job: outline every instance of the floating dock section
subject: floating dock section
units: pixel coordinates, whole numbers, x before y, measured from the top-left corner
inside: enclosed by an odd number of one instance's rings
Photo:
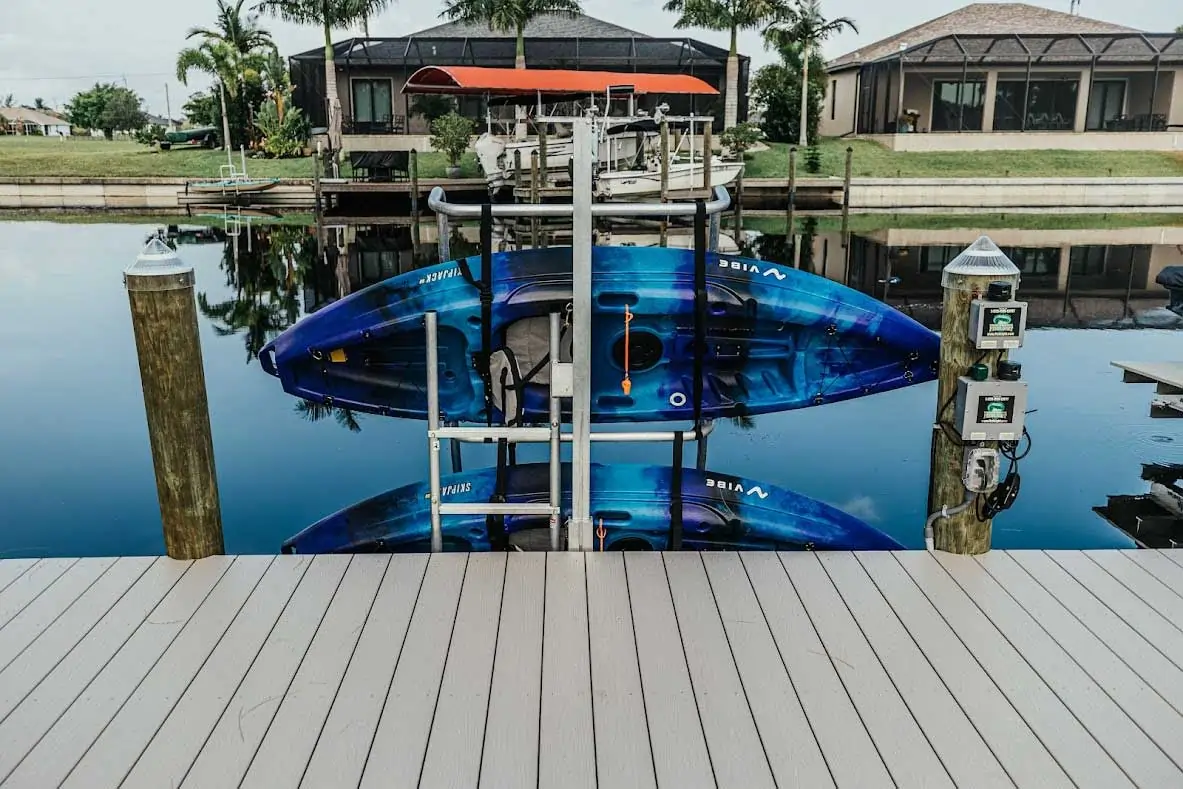
[[[715,787],[747,789],[766,787],[1180,787],[1183,772],[1183,553],[1143,551],[993,552],[977,558],[928,553],[521,553],[214,557],[194,562],[144,557],[0,561],[0,785],[4,787],[269,787]]]

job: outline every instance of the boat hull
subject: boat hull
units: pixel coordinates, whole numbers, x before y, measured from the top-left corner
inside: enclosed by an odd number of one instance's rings
[[[250,193],[260,192],[273,188],[278,184],[278,180],[252,181],[243,181],[225,180],[227,181],[188,183],[189,192],[206,193],[216,193],[220,194],[225,192]]]
[[[661,174],[659,169],[623,170],[601,172],[597,175],[593,191],[598,198],[610,199],[647,194],[661,194]],[[697,161],[692,163],[686,162],[671,164],[668,175],[668,189],[672,192],[686,191],[703,188],[705,176],[703,164]],[[712,162],[711,187],[728,185],[737,178],[742,168],[742,163],[716,160]]]
[[[845,512],[795,492],[740,477],[684,469],[681,486],[682,548],[690,550],[895,550],[903,547],[897,540]],[[284,553],[379,552],[427,552],[431,546],[429,484],[420,482],[383,493],[328,516],[283,543]],[[673,475],[670,467],[633,464],[591,465],[591,511],[594,524],[604,526],[604,550],[664,550],[669,547]],[[504,516],[504,525],[483,516],[447,516],[441,519],[444,550],[483,551],[511,548],[544,549],[550,544],[547,516]],[[543,462],[509,467],[506,471],[505,499],[513,503],[547,503],[549,495],[549,466]],[[452,503],[488,502],[495,493],[495,468],[444,476],[441,480],[442,501]],[[570,465],[564,463],[564,490],[570,491]],[[570,493],[563,498],[564,522],[570,513]]]
[[[591,382],[592,421],[635,422],[723,418],[803,408],[882,392],[935,379],[939,354],[939,336],[888,305],[822,277],[772,263],[710,253],[706,255],[705,351],[701,372],[701,411],[696,414],[694,252],[682,249],[593,246]],[[544,377],[520,384],[517,408],[486,411],[484,381],[472,360],[482,349],[482,317],[479,293],[481,258],[472,257],[410,272],[371,286],[304,318],[261,350],[261,368],[279,378],[286,392],[314,402],[394,417],[427,418],[424,312],[437,311],[439,328],[439,394],[442,419],[463,422],[548,422],[548,390]],[[572,299],[570,247],[493,254],[490,350],[509,356],[523,378],[547,354],[546,315],[566,312]],[[626,306],[631,316],[628,338],[630,392],[623,390]]]

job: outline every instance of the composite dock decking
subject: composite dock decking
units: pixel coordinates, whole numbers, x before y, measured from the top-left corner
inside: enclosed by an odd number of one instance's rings
[[[1127,383],[1156,383],[1156,396],[1151,403],[1150,416],[1157,418],[1183,418],[1183,362],[1146,362],[1114,361],[1110,363],[1123,371],[1123,381]]]
[[[0,560],[0,786],[4,787],[506,787],[858,787],[1183,787],[1183,552],[995,552],[976,558],[927,553],[554,553],[217,557],[194,563],[155,558]]]

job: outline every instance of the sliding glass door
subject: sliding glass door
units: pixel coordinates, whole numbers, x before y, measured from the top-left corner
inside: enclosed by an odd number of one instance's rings
[[[1096,80],[1093,84],[1089,105],[1086,130],[1105,130],[1108,123],[1121,117],[1124,111],[1126,92],[1126,80]]]
[[[1074,127],[1078,81],[1054,80],[998,80],[996,92],[993,127],[995,131],[1072,131]]]
[[[390,133],[392,129],[392,81],[386,77],[376,79],[352,79],[353,117],[353,133],[361,134],[374,133]]]
[[[934,82],[932,129],[934,132],[943,131],[981,131],[983,127],[983,115],[985,88],[985,81],[945,81],[939,80]]]

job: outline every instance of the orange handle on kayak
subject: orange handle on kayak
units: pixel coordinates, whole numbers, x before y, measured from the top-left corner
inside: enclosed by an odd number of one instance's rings
[[[633,317],[627,305],[625,305],[624,332],[624,377],[621,384],[623,392],[627,397],[631,392],[631,381],[629,375],[629,348],[630,344],[629,337],[629,325]]]

